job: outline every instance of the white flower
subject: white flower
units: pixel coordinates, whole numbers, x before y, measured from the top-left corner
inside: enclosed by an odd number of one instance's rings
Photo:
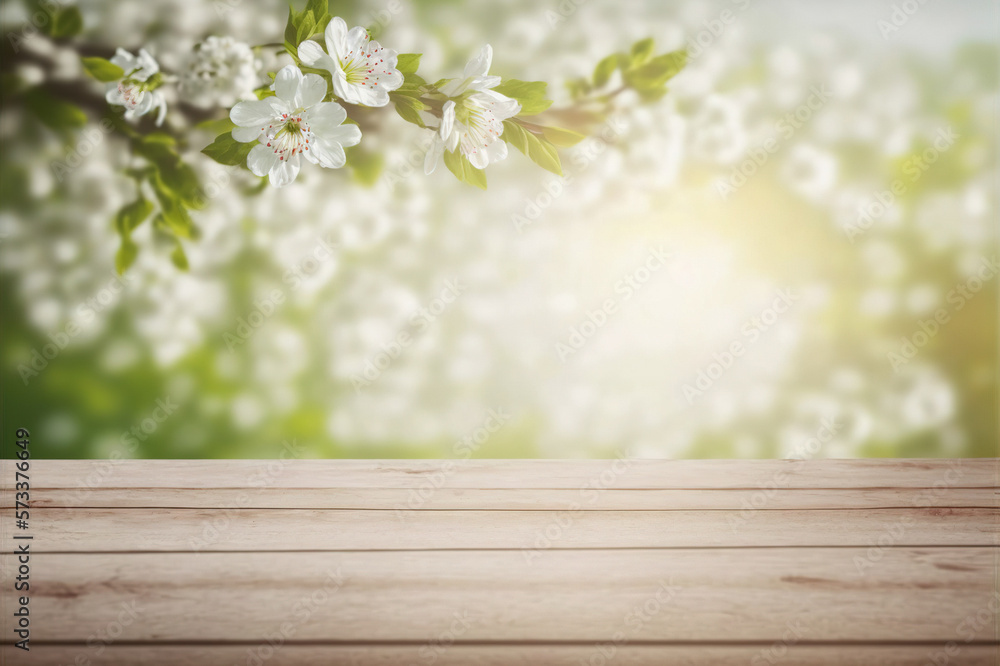
[[[259,65],[250,46],[229,37],[211,36],[196,46],[187,64],[187,68],[182,75],[181,86],[192,103],[203,106],[218,105],[228,107],[241,100],[251,98],[260,78],[258,72]]]
[[[491,90],[501,82],[501,77],[488,75],[492,57],[492,47],[487,44],[478,56],[469,61],[465,69],[464,78],[453,80],[441,88],[441,92],[449,97],[458,97],[460,101],[449,100],[444,105],[442,119],[437,134],[425,158],[425,173],[429,174],[434,171],[445,150],[452,152],[458,148],[475,168],[484,169],[489,163],[504,160],[508,153],[507,144],[499,138],[503,132],[503,121],[516,115],[521,109],[519,102]]]
[[[166,104],[162,94],[154,90],[159,84],[159,65],[145,49],[140,49],[138,58],[123,49],[118,48],[110,61],[124,70],[124,78],[117,82],[107,84],[106,99],[109,104],[126,107],[125,117],[130,120],[146,114],[155,109],[159,109],[156,124],[161,125],[166,115]]]
[[[344,147],[359,144],[361,137],[360,129],[354,124],[342,125],[347,116],[345,110],[338,103],[322,101],[327,93],[327,85],[323,78],[314,74],[304,74],[294,65],[288,65],[278,72],[272,88],[277,95],[258,100],[240,102],[233,107],[229,117],[237,126],[231,133],[238,142],[260,142],[249,152],[247,164],[251,171],[258,176],[268,175],[272,186],[281,187],[292,182],[299,173],[302,158],[326,168],[340,168],[346,163]]]
[[[348,31],[345,21],[336,16],[329,23],[324,33],[326,51],[315,41],[306,41],[298,46],[298,55],[302,63],[308,66],[327,70],[333,75],[333,88],[338,97],[348,103],[374,107],[386,106],[389,102],[389,92],[398,89],[404,82],[403,74],[396,69],[398,52],[383,47],[377,42],[371,40],[365,28],[357,26]]]

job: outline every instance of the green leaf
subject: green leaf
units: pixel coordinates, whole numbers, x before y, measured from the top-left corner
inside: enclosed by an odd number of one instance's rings
[[[599,88],[607,84],[611,76],[619,65],[619,54],[612,54],[599,62],[595,69],[593,76],[593,82],[595,87]]]
[[[230,166],[245,165],[249,153],[256,144],[255,142],[243,143],[236,141],[229,132],[216,137],[213,143],[204,148],[201,152],[221,164]]]
[[[367,187],[374,186],[382,172],[384,165],[384,159],[381,154],[364,149],[360,146],[353,146],[345,149],[347,157],[347,164],[352,168],[352,176],[355,181]]]
[[[176,195],[164,184],[157,174],[150,180],[162,211],[157,217],[158,222],[176,236],[194,240],[200,235],[186,208]]]
[[[305,9],[313,14],[315,21],[315,32],[322,32],[331,19],[331,15],[329,11],[329,4],[328,0],[308,0],[307,4]]]
[[[679,50],[655,57],[643,66],[625,73],[625,82],[641,92],[651,92],[661,88],[673,77],[683,69],[687,61],[687,51]]]
[[[306,11],[299,15],[301,16],[296,28],[296,37],[295,44],[297,45],[307,40],[314,34],[316,27],[316,22],[312,11]]]
[[[174,147],[175,143],[173,138],[163,133],[154,133],[133,144],[134,151],[146,159],[156,167],[159,182],[172,193],[184,207],[197,209],[203,207],[204,199],[199,179],[195,171],[187,164],[183,162]]]
[[[294,45],[298,44],[297,37],[297,31],[298,25],[296,12],[289,5],[289,12],[285,29],[283,34],[285,42]]]
[[[189,270],[189,263],[183,247],[179,241],[170,256],[172,263],[179,269],[183,271]]]
[[[72,37],[80,33],[83,27],[83,22],[81,13],[77,6],[71,6],[58,11],[54,16],[51,27],[51,36],[58,39],[63,39]]]
[[[26,105],[35,117],[45,125],[57,131],[65,131],[83,127],[87,122],[87,116],[80,108],[75,105],[55,98],[39,88],[34,88],[25,93]]]
[[[556,146],[568,148],[573,146],[586,138],[586,135],[567,129],[555,127],[541,127],[543,137]]]
[[[131,267],[138,255],[138,247],[131,239],[123,238],[115,257],[115,267],[118,274],[121,275]]]
[[[558,175],[562,176],[561,163],[556,147],[546,139],[530,132],[517,123],[506,119],[503,123],[504,129],[501,138],[524,154],[541,167]]]
[[[397,61],[397,69],[405,75],[410,74],[415,74],[419,66],[421,54],[399,54]]]
[[[444,161],[446,166],[456,177],[459,181],[470,184],[483,190],[487,190],[487,181],[484,171],[476,168],[458,151],[446,151],[444,154]]]
[[[109,82],[116,81],[124,77],[125,73],[122,68],[106,59],[98,57],[83,57],[81,59],[86,72],[99,81],[104,82]]]
[[[225,118],[213,120],[208,120],[200,122],[195,126],[197,129],[204,130],[217,135],[223,133],[230,133],[236,126],[227,115]]]
[[[398,114],[405,120],[422,128],[426,127],[419,112],[428,108],[427,105],[418,99],[404,95],[397,95],[394,93],[389,96],[395,104],[395,108]]]
[[[520,102],[522,108],[518,115],[523,116],[535,115],[544,111],[554,103],[546,98],[547,82],[527,82],[514,79],[507,79],[493,89],[497,92]]]
[[[648,61],[653,52],[654,46],[654,41],[652,37],[637,41],[632,47],[630,55],[631,65],[634,66],[641,65]]]
[[[121,238],[121,245],[115,256],[115,266],[119,274],[123,274],[134,262],[138,254],[138,247],[131,239],[131,232],[145,221],[153,209],[153,204],[140,195],[138,199],[122,207],[116,214],[114,220],[114,226]]]
[[[141,196],[137,200],[122,207],[116,214],[114,222],[115,227],[119,234],[124,237],[128,237],[132,231],[142,224],[152,212],[153,208],[153,204]]]

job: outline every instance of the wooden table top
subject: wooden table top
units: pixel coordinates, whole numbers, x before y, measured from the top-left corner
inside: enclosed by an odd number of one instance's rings
[[[704,665],[1000,665],[1000,459],[755,461],[517,460],[31,461],[28,529],[18,529],[14,461],[0,463],[2,563],[2,652],[4,664],[300,665],[367,664],[603,666]],[[30,536],[31,651],[15,648],[18,558],[17,536]]]

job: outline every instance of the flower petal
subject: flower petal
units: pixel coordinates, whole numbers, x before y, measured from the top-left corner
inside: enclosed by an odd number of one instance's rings
[[[347,52],[348,52],[358,49],[363,49],[369,40],[369,36],[367,30],[363,27],[357,26],[349,30],[346,36],[346,40]]]
[[[503,141],[498,139],[491,143],[486,150],[490,163],[496,163],[507,158],[508,154],[508,149],[507,144]]]
[[[346,163],[346,155],[344,150],[340,143],[323,138],[318,138],[315,143],[311,145],[309,153],[315,158],[320,166],[327,168],[342,168]]]
[[[313,106],[307,110],[304,116],[312,131],[319,135],[325,135],[334,131],[343,123],[347,116],[346,112],[341,105],[334,102],[322,102]]]
[[[446,139],[450,136],[454,129],[454,125],[456,116],[456,102],[449,100],[443,105],[443,113],[439,130],[439,135],[442,139]]]
[[[444,152],[444,143],[439,137],[435,137],[425,156],[424,167],[425,174],[429,175],[434,172]]]
[[[345,124],[338,127],[334,131],[319,137],[321,139],[325,139],[337,142],[345,147],[355,146],[360,143],[362,136],[361,130],[357,125],[349,124]]]
[[[247,127],[263,126],[271,122],[275,116],[274,107],[269,99],[254,100],[239,102],[232,109],[230,113],[230,118],[236,125]]]
[[[331,56],[327,54],[317,42],[313,41],[306,41],[298,46],[298,55],[302,63],[308,66],[326,70],[334,71],[335,62]]]
[[[466,66],[464,74],[465,78],[474,78],[485,77],[488,73],[491,66],[492,56],[492,48],[489,44],[485,44],[479,55],[470,60]]]
[[[486,90],[472,94],[469,99],[484,106],[485,108],[489,109],[498,120],[505,120],[516,115],[520,112],[521,108],[520,103],[513,99],[491,90]]]
[[[115,105],[124,105],[124,98],[117,84],[109,84],[105,96],[107,103]]]
[[[479,169],[484,169],[489,163],[489,155],[486,148],[479,148],[465,155],[473,167]]]
[[[247,160],[247,165],[251,172],[258,176],[266,176],[278,161],[278,156],[273,150],[261,144],[259,144],[252,149],[248,155]]]
[[[330,56],[339,61],[345,56],[348,50],[347,45],[347,38],[348,30],[345,21],[339,17],[334,17],[327,26],[324,36],[328,51]]]
[[[295,104],[297,108],[303,108],[307,109],[321,102],[327,93],[327,85],[325,80],[321,76],[314,74],[305,74],[302,79],[295,97]]]
[[[278,98],[284,101],[294,103],[296,97],[296,93],[303,79],[302,73],[295,65],[287,65],[277,72],[275,77],[273,88]]]
[[[299,154],[291,155],[287,160],[280,160],[268,172],[270,184],[275,187],[283,187],[294,181],[298,174],[301,166],[301,160]]]
[[[260,126],[255,125],[250,127],[245,127],[237,126],[232,131],[232,138],[238,142],[245,143],[257,140],[262,134]]]

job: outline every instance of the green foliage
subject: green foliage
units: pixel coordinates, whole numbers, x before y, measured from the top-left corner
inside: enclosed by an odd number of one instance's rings
[[[235,140],[230,132],[218,135],[213,143],[204,148],[201,152],[221,164],[229,166],[245,166],[248,154],[256,144],[252,142],[242,143]]]
[[[352,176],[355,181],[366,187],[372,187],[378,180],[384,167],[384,158],[381,154],[367,150],[360,145],[346,148],[347,164],[352,170]]]
[[[77,6],[71,6],[55,10],[52,15],[52,19],[48,25],[50,36],[56,39],[68,39],[80,33],[83,27],[83,22],[81,13]]]
[[[590,79],[582,78],[569,81],[567,85],[573,98],[582,101],[595,91],[599,91],[609,83],[615,71],[621,71],[623,84],[622,88],[606,95],[606,99],[626,89],[632,89],[639,93],[642,100],[649,102],[659,99],[667,92],[666,83],[684,68],[688,59],[685,49],[662,54],[658,56],[653,56],[655,44],[653,38],[646,38],[633,44],[628,54],[617,53],[607,56],[598,63]]]
[[[131,238],[131,233],[147,219],[152,212],[153,204],[140,195],[137,200],[122,207],[116,214],[113,222],[115,229],[121,238],[121,245],[115,257],[115,266],[118,273],[123,274],[134,262],[138,254],[138,247]]]
[[[521,124],[513,120],[505,120],[503,124],[504,128],[501,138],[509,144],[516,148],[539,166],[558,175],[562,176],[561,162],[555,146],[541,131],[537,134],[529,130]]]
[[[616,53],[606,57],[599,62],[595,69],[593,76],[593,83],[595,88],[600,88],[608,83],[612,75],[619,68],[619,54]]]
[[[26,105],[30,111],[37,119],[50,128],[59,132],[65,132],[83,127],[87,122],[87,116],[79,107],[73,104],[53,97],[41,89],[36,87],[29,90],[25,96]]]
[[[572,147],[587,137],[583,134],[572,130],[556,127],[551,127],[543,126],[541,128],[542,136],[551,143],[559,147]]]
[[[514,79],[507,79],[493,89],[496,92],[516,100],[521,104],[520,116],[527,116],[536,115],[548,109],[553,104],[552,100],[546,99],[547,82],[527,82]]]
[[[109,82],[116,81],[124,77],[125,73],[122,68],[106,59],[98,57],[83,57],[81,60],[86,71],[94,78],[102,82]]]
[[[658,56],[639,66],[634,66],[623,73],[626,84],[645,95],[655,94],[657,98],[666,92],[666,83],[683,69],[687,60],[687,54],[685,50],[679,50]]]
[[[415,74],[418,69],[421,57],[421,54],[399,54],[397,61],[397,68],[404,76]]]
[[[416,97],[394,93],[390,93],[390,98],[394,102],[397,113],[405,120],[422,128],[427,127],[421,117],[419,112],[428,109],[428,105]]]
[[[465,156],[461,155],[460,151],[446,151],[444,154],[444,162],[447,167],[456,177],[459,181],[470,184],[483,190],[487,190],[487,183],[486,176],[483,170],[475,168],[468,160]]]
[[[158,179],[174,199],[184,208],[201,209],[204,204],[204,198],[198,177],[192,168],[181,160],[173,138],[163,133],[154,133],[132,143],[134,152],[146,159],[155,167]]]
[[[289,54],[297,59],[297,46],[314,35],[323,33],[332,17],[329,12],[329,5],[327,0],[308,0],[306,7],[303,11],[295,11],[290,5],[289,13],[284,32],[284,45]]]
[[[652,55],[654,47],[654,42],[653,38],[648,38],[640,40],[633,44],[630,53],[630,67],[640,66],[646,63]]]

